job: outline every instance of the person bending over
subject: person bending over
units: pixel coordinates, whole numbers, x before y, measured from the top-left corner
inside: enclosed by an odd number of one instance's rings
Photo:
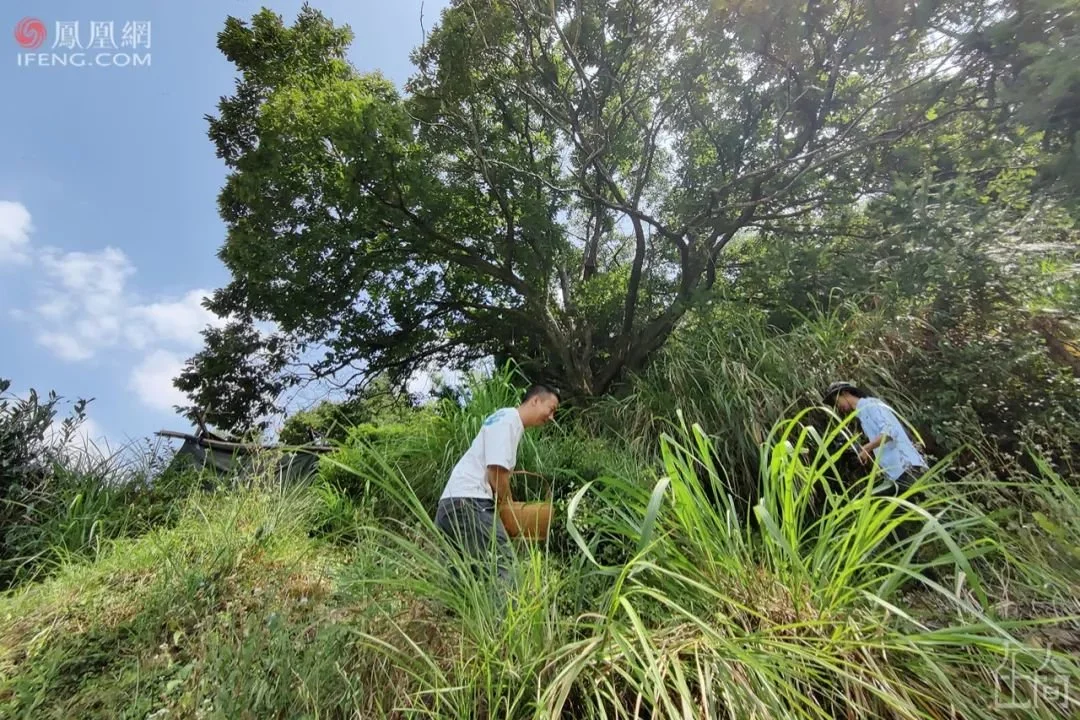
[[[508,579],[509,538],[499,516],[499,508],[513,501],[510,488],[510,477],[516,464],[519,442],[526,428],[541,426],[552,419],[559,403],[559,397],[556,391],[545,385],[532,385],[519,406],[502,408],[488,416],[468,449],[454,467],[441,495],[436,511],[435,524],[459,549],[483,564],[494,559],[500,579]]]
[[[914,444],[894,411],[890,406],[849,382],[842,381],[831,384],[824,393],[824,404],[834,406],[843,416],[855,412],[863,433],[867,440],[859,449],[859,460],[865,464],[876,458],[883,472],[901,493],[907,490],[927,468],[927,462]]]

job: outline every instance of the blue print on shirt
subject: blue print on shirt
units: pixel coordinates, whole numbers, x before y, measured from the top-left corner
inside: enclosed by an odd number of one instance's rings
[[[505,412],[505,410],[500,410],[490,415],[484,420],[483,425],[485,427],[489,426],[495,423]]]

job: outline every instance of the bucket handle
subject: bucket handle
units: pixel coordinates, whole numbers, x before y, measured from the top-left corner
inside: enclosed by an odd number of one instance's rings
[[[515,470],[511,474],[532,476],[541,478],[545,483],[547,491],[546,494],[546,502],[552,502],[553,496],[553,481],[540,473],[524,470]]]

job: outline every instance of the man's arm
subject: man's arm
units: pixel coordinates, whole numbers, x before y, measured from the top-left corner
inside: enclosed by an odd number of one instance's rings
[[[870,439],[860,447],[858,452],[861,463],[872,462],[874,451],[888,440],[887,429],[887,420],[881,408],[875,405],[859,409],[860,423],[865,435]]]
[[[869,461],[871,454],[889,439],[887,432],[881,432],[878,436],[869,442],[865,443],[861,448],[860,453],[860,458],[865,462]]]
[[[893,441],[898,437],[905,435],[904,427],[892,410],[885,408],[875,408],[875,426],[880,429],[872,439],[862,446],[862,451],[868,455],[878,448],[889,442]]]
[[[500,506],[513,501],[510,485],[510,477],[511,473],[508,469],[498,465],[488,465],[486,469],[487,479],[495,499],[497,505]]]

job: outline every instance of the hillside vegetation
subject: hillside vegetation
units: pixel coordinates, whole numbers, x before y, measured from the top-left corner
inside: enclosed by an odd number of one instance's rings
[[[454,0],[412,58],[418,69],[403,90],[344,61],[352,34],[306,5],[291,26],[269,11],[225,22],[217,47],[237,69],[236,94],[222,99],[207,133],[229,172],[219,202],[226,233],[219,256],[231,275],[207,306],[223,318],[174,383],[191,401],[188,417],[239,437],[259,437],[288,410],[278,441],[331,443],[313,478],[286,483],[271,469],[228,478],[181,467],[147,448],[104,458],[69,443],[87,407],[80,401],[65,422],[56,396],[0,396],[0,718],[561,718],[898,719],[1080,717],[1080,211],[1076,198],[1080,95],[1078,0],[946,0],[938,3]],[[512,591],[472,572],[436,530],[432,517],[450,471],[487,417],[542,379],[566,391],[555,422],[527,432],[519,450],[517,498],[553,497],[556,518],[546,543],[516,542]],[[858,425],[821,406],[823,389],[841,378],[867,388],[898,410],[923,446],[933,468],[900,498],[873,494],[880,470],[857,461]],[[494,368],[418,399],[402,390],[420,370],[469,367],[480,359]],[[285,408],[288,397],[322,387],[345,392],[311,408]]]
[[[65,510],[94,496],[64,475],[50,475],[54,505],[36,524],[39,559],[0,603],[0,714],[12,717],[890,717],[1063,717],[1074,711],[1080,672],[1080,499],[1066,455],[1078,432],[1072,415],[1047,438],[1018,433],[1016,456],[981,434],[951,449],[917,488],[919,499],[874,497],[863,467],[845,460],[852,439],[808,399],[832,369],[826,359],[860,332],[878,334],[886,317],[842,312],[811,317],[791,332],[756,330],[744,314],[693,329],[624,398],[562,411],[556,425],[525,437],[520,464],[553,480],[559,515],[548,544],[517,543],[517,588],[506,602],[483,577],[454,578],[463,565],[438,536],[431,519],[442,482],[487,413],[516,401],[522,385],[512,370],[473,382],[462,395],[357,426],[310,483],[285,487],[270,474],[208,486],[206,477],[168,473],[144,487],[145,474],[131,473],[83,516]],[[859,370],[898,378],[904,358],[867,352]],[[952,427],[972,411],[960,405],[938,419],[920,402],[920,425]],[[1028,414],[1076,401],[1075,384],[1072,393],[1044,393]],[[544,488],[521,486],[518,495],[539,497]],[[143,524],[116,519],[154,517]]]

